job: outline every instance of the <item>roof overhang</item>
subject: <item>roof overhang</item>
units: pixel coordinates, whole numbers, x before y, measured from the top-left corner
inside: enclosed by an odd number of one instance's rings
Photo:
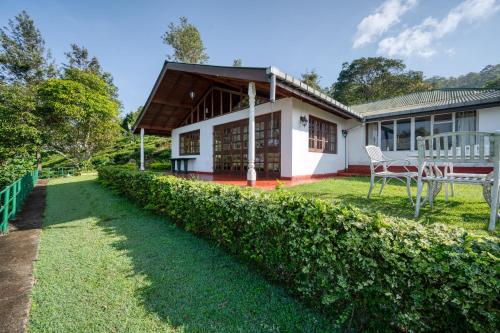
[[[339,102],[284,73],[273,67],[240,67],[218,66],[165,62],[142,111],[133,127],[133,131],[137,132],[139,128],[144,128],[146,134],[163,135],[170,135],[172,130],[180,125],[183,119],[189,114],[192,106],[196,104],[189,96],[192,90],[195,94],[195,99],[202,96],[210,87],[219,86],[230,89],[247,91],[249,82],[255,82],[257,95],[269,99],[272,75],[276,77],[276,99],[290,97],[294,97],[346,119],[363,119],[360,115]]]

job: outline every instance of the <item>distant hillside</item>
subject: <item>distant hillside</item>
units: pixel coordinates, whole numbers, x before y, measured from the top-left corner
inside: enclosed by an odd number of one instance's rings
[[[447,78],[438,76],[435,76],[425,80],[428,83],[432,85],[434,89],[443,88],[467,88],[472,87],[476,88],[489,87],[494,87],[493,82],[500,80],[500,64],[495,65],[489,65],[485,67],[479,72],[471,72],[467,74],[456,77],[451,77]]]

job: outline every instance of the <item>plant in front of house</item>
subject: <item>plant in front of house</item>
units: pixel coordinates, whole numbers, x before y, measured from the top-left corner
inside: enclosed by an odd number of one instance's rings
[[[370,217],[352,207],[297,195],[286,191],[257,191],[131,171],[116,167],[104,167],[99,170],[100,181],[141,205],[165,216],[187,230],[214,241],[231,252],[252,261],[271,279],[287,286],[289,290],[314,306],[335,317],[348,329],[364,330],[441,331],[494,331],[499,322],[498,303],[500,284],[497,270],[499,253],[498,239],[491,237],[473,238],[462,230],[438,224],[425,226],[402,219],[391,219],[380,216]]]

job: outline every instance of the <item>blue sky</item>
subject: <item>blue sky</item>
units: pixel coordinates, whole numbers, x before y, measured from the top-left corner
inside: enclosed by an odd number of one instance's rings
[[[409,68],[423,71],[426,76],[440,75],[444,76],[457,75],[482,69],[485,65],[500,63],[500,46],[498,35],[500,31],[500,0],[442,0],[298,1],[157,1],[46,1],[2,0],[0,7],[0,25],[5,26],[8,20],[24,9],[33,17],[58,63],[64,61],[64,52],[68,51],[70,42],[86,46],[91,54],[98,57],[105,70],[113,74],[126,112],[135,109],[144,103],[170,49],[162,43],[161,37],[170,22],[177,22],[180,16],[186,16],[200,31],[212,64],[231,65],[234,58],[242,58],[244,66],[275,66],[297,77],[306,70],[315,69],[322,76],[321,84],[328,87],[337,77],[343,63],[359,57],[383,55],[404,59]]]

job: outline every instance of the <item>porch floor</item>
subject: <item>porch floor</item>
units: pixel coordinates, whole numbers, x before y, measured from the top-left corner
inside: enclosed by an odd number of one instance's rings
[[[178,173],[166,172],[167,175],[172,175],[183,178],[189,179],[193,179],[212,182],[220,184],[242,186],[247,186],[247,182],[246,177],[244,177],[233,175],[206,174],[194,173]],[[317,182],[323,179],[332,178],[332,176],[326,176],[322,177],[320,176],[315,178],[299,179],[285,179],[277,178],[257,179],[255,187],[265,189],[274,189],[278,184],[278,180],[285,186],[292,186],[302,184],[312,183]]]

